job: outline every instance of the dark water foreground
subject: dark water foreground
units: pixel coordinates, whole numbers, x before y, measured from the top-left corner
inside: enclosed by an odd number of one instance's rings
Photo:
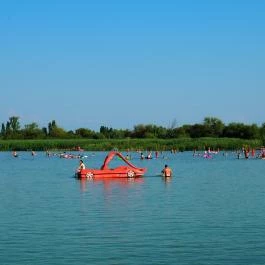
[[[175,155],[167,154],[167,159],[160,158],[147,161],[140,161],[137,154],[133,154],[132,163],[149,168],[145,177],[137,181],[79,181],[72,177],[79,160],[72,159],[61,159],[57,157],[46,158],[44,153],[38,153],[36,157],[31,157],[29,153],[21,153],[19,158],[13,158],[10,154],[1,152],[0,159],[0,264],[6,265],[13,264],[25,265],[32,264],[76,265],[81,264],[227,264],[265,264],[265,161],[253,159],[246,160],[242,159],[238,160],[230,152],[226,158],[220,154],[211,159],[193,158],[190,152]],[[106,153],[87,153],[89,157],[85,159],[86,166],[99,167]],[[170,182],[158,176],[165,163],[169,164],[175,175]]]

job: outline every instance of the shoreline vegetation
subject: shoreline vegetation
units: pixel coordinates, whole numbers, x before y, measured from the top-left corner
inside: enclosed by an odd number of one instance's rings
[[[112,150],[127,151],[150,150],[155,151],[167,151],[174,150],[182,152],[182,151],[205,150],[209,148],[212,150],[237,150],[243,147],[254,148],[258,148],[262,146],[262,140],[257,139],[249,140],[233,138],[220,138],[204,137],[202,138],[189,138],[167,139],[51,139],[29,140],[0,140],[0,151],[26,151],[30,150],[39,151],[52,151],[57,150],[74,151],[78,151],[77,147],[79,147],[85,151],[108,151]]]
[[[34,122],[27,124],[22,128],[20,124],[20,118],[12,115],[6,123],[2,123],[0,134],[0,151],[23,151],[32,150],[36,151],[59,150],[67,150],[78,151],[82,149],[86,151],[104,151],[117,150],[121,151],[125,150],[136,151],[140,150],[157,151],[163,151],[174,150],[178,151],[203,150],[237,150],[243,148],[258,148],[265,145],[265,122],[260,127],[256,124],[246,125],[247,124],[233,122],[226,125],[220,119],[213,117],[208,117],[204,118],[203,122],[198,124],[178,126],[176,120],[167,128],[153,124],[136,124],[132,130],[126,129],[117,129],[105,126],[101,126],[99,131],[97,132],[87,128],[79,128],[75,130],[67,131],[57,125],[55,120],[49,122],[47,127],[40,128],[38,124]]]

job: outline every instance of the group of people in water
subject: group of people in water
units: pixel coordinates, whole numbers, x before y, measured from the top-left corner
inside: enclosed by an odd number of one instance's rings
[[[49,151],[46,151],[46,156],[48,157],[57,156],[61,158],[64,158],[69,159],[71,158],[76,159],[85,158],[88,156],[81,154],[76,154],[64,152],[62,153],[53,153]],[[13,151],[12,154],[12,156],[17,158],[18,156],[19,158],[19,153],[17,151]],[[32,150],[30,153],[33,157],[37,155],[37,153],[36,152]]]
[[[13,151],[12,154],[12,156],[16,158],[19,157],[19,153],[18,155],[17,151]],[[32,150],[31,152],[31,156],[36,156],[36,152]]]
[[[261,148],[260,150],[261,151],[257,153],[257,156],[256,153],[256,151],[253,147],[251,150],[248,148],[242,148],[242,150],[238,150],[237,153],[237,157],[239,160],[242,156],[246,159],[248,159],[250,156],[251,153],[251,157],[255,158],[256,157],[256,158],[265,159],[265,148]]]
[[[144,156],[143,152],[141,152],[140,157],[141,160],[148,159],[152,159],[153,157],[153,155],[151,151],[149,151],[146,156],[145,154]],[[157,159],[159,156],[159,152],[157,151],[155,151],[155,158]],[[173,152],[172,150],[171,153]],[[175,151],[174,153],[176,153]],[[164,156],[163,157],[164,159]]]
[[[251,157],[250,156],[253,158],[261,159],[265,159],[265,147],[262,147],[258,149],[260,151],[256,153],[256,151],[253,147],[252,149],[248,148],[242,147],[243,148],[236,151],[232,153],[235,154],[236,154],[236,158],[239,159],[243,158],[247,159]],[[219,154],[219,148],[217,151],[209,149],[204,151],[203,153],[197,152],[197,151],[195,148],[193,152],[193,157],[201,157],[210,159],[213,158],[214,155]],[[224,151],[223,154],[223,156],[227,156],[228,154],[228,152]]]
[[[251,157],[256,158],[265,159],[265,147],[260,148],[258,153],[253,147],[252,149],[243,147],[243,148],[238,150],[232,153],[235,153],[237,159],[243,158],[247,159]],[[67,158],[80,159],[87,158],[87,156],[83,154],[70,153],[66,152],[58,153],[51,153],[50,151],[46,151],[46,156],[50,157],[51,156],[57,156],[61,158]],[[209,149],[201,153],[194,149],[193,153],[193,157],[213,158],[213,156],[219,153],[219,148],[217,151]],[[155,151],[154,154],[154,158],[152,151],[150,151],[145,154],[144,153],[139,151],[141,160],[148,159],[158,158],[160,157],[164,159],[168,157],[162,154],[164,153],[162,152]],[[12,151],[12,156],[17,158],[18,156],[19,158],[19,154],[16,150]],[[132,158],[131,154],[127,154],[126,157],[127,160],[131,160]],[[36,152],[33,150],[31,151],[30,152],[31,156],[36,156]],[[223,152],[223,156],[227,156],[228,152]],[[172,150],[170,154],[177,152]],[[79,150],[83,150],[81,149],[79,148]]]
[[[260,148],[256,156],[256,150],[254,149],[244,148],[243,146],[243,148],[234,152],[236,155],[237,159],[243,158],[247,159],[251,156],[252,158],[256,158],[265,159],[265,147]],[[56,155],[57,156],[61,158],[75,158],[80,159],[79,161],[79,165],[77,169],[77,173],[86,168],[83,159],[84,158],[88,157],[87,156],[79,154],[70,154],[65,152],[57,154],[51,153],[48,151],[46,151],[46,156]],[[164,167],[161,171],[162,176],[168,178],[168,177],[172,177],[173,173],[172,169],[171,169],[166,163]],[[219,153],[219,149],[218,151],[212,151],[209,149],[203,152],[201,156],[205,158],[212,158],[213,156],[214,155]],[[152,153],[151,151],[146,154],[145,156],[143,152],[140,152],[140,158],[141,160],[146,159],[151,159],[153,158]],[[19,155],[17,151],[13,151],[12,156],[17,158]],[[200,156],[200,152],[199,154],[195,149],[192,156]],[[128,160],[132,159],[131,155],[127,154],[125,158]],[[32,150],[33,151],[30,151],[32,157],[36,156],[36,152]],[[155,158],[159,158],[159,154],[157,150],[155,153]],[[161,155],[161,158],[165,157]],[[222,154],[225,155],[225,152]]]

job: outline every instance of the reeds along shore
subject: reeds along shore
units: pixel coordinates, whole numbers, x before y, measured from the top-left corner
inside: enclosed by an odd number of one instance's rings
[[[175,149],[173,150],[182,151],[203,150],[210,148],[213,150],[236,150],[243,147],[256,148],[262,146],[262,140],[249,140],[229,138],[180,138],[176,139],[123,139],[119,140],[115,139],[103,139],[98,140],[92,139],[59,139],[31,140],[0,140],[0,151],[10,151],[14,150],[21,151],[33,150],[37,151],[56,150],[77,150],[76,147],[80,147],[86,151],[109,151],[114,149],[123,150],[129,150],[133,151],[140,150],[150,150],[165,151]]]

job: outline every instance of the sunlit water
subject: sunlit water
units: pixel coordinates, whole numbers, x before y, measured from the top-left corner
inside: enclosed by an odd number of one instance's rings
[[[2,152],[0,156],[0,265],[17,264],[21,265],[50,264],[58,265],[99,264],[120,264],[124,265],[149,264],[265,264],[265,161],[254,159],[238,159],[230,152],[227,157],[219,154],[212,159],[194,158],[190,152],[174,154],[166,153],[164,158],[140,161],[138,153],[133,153],[131,162],[139,166],[148,168],[145,177],[136,181],[81,181],[73,178],[73,173],[78,164],[78,159],[61,159],[57,157],[46,158],[44,153],[37,153],[37,157],[31,157],[29,152],[20,153],[19,158],[13,158],[10,153]],[[86,167],[99,167],[102,163],[106,153],[95,153],[87,152],[88,158],[84,159]],[[158,175],[166,163],[174,170],[174,177],[168,182]],[[122,161],[115,160],[114,166]]]

